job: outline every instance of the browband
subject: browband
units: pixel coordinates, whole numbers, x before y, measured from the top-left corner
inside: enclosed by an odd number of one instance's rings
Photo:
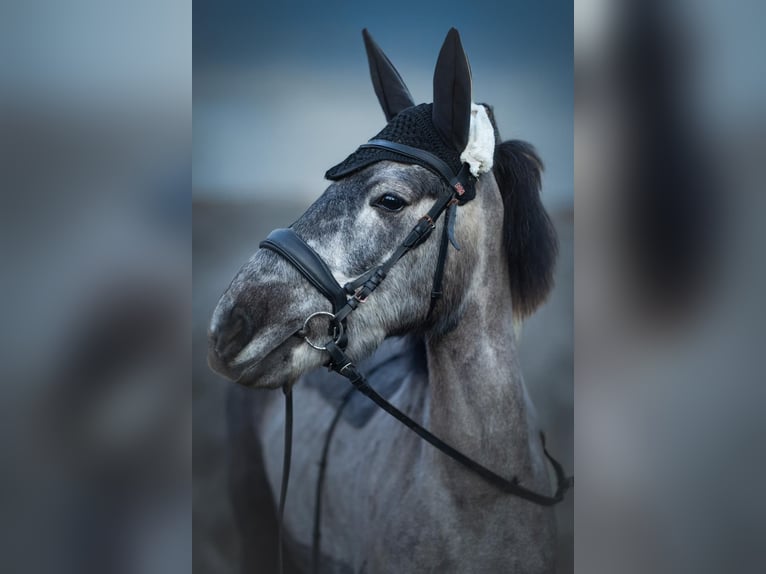
[[[370,148],[389,150],[424,163],[429,166],[447,182],[450,186],[456,190],[460,204],[467,202],[475,197],[475,191],[468,164],[464,163],[456,175],[448,164],[436,155],[418,148],[382,139],[374,139],[358,147],[359,149]]]
[[[455,175],[450,167],[440,158],[434,154],[418,148],[381,139],[374,139],[358,147],[363,148],[368,148],[387,149],[408,157],[425,162],[432,167],[452,186]]]

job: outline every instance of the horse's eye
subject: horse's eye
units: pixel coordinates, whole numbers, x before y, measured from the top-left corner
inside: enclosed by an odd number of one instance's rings
[[[373,204],[375,207],[379,207],[391,212],[396,212],[401,210],[406,204],[404,200],[397,196],[390,193],[386,193],[378,198]]]

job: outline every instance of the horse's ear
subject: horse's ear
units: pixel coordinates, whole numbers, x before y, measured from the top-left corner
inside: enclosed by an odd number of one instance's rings
[[[558,243],[555,229],[540,199],[542,163],[533,146],[522,141],[512,140],[496,145],[493,170],[504,204],[504,219],[503,230],[506,253],[508,258],[514,315],[520,318],[528,317],[546,299],[554,283],[553,276],[558,250]]]
[[[411,95],[398,72],[365,28],[362,32],[368,59],[374,89],[388,122],[401,111],[415,105]]]
[[[448,33],[439,54],[435,70],[433,84],[433,107],[432,118],[435,126],[446,143],[450,144],[457,152],[463,152],[468,142],[470,121],[472,89],[470,67],[457,30],[453,27]]]

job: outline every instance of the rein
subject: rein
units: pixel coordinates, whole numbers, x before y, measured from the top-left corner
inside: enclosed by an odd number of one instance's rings
[[[447,211],[447,220],[444,225],[434,278],[428,315],[430,316],[441,294],[443,276],[449,243],[459,249],[454,239],[453,232],[457,207],[475,198],[475,179],[470,173],[466,163],[456,175],[440,157],[420,149],[384,140],[375,139],[359,147],[385,149],[427,164],[450,185],[450,192],[437,199],[429,211],[421,218],[394,252],[384,263],[369,270],[356,279],[341,287],[325,262],[310,246],[291,229],[273,230],[259,246],[279,254],[298,270],[312,285],[333,304],[333,313],[322,311],[311,314],[305,321],[302,330],[298,332],[311,347],[329,354],[328,367],[348,379],[353,387],[375,403],[380,408],[414,432],[421,438],[501,491],[541,506],[552,506],[562,501],[566,493],[573,485],[573,477],[567,477],[561,464],[552,457],[545,446],[545,435],[540,433],[544,453],[556,472],[557,488],[553,496],[538,493],[521,485],[515,476],[509,480],[495,473],[443,441],[394,406],[372,388],[345,352],[348,341],[345,326],[348,316],[365,301],[387,276],[391,269],[406,253],[422,244],[431,234],[440,216]],[[286,403],[286,422],[283,473],[279,507],[280,559],[280,572],[282,572],[282,537],[284,506],[289,475],[292,426],[292,398],[289,390],[285,389]],[[347,403],[349,392],[341,404],[326,435],[317,487],[313,545],[314,572],[318,569],[320,500],[329,445],[341,412]],[[324,343],[313,342],[308,335],[308,327],[313,319],[321,316],[328,317],[330,340]]]
[[[283,547],[284,523],[283,518],[291,464],[293,417],[293,408],[292,391],[290,387],[286,385],[282,388],[285,396],[285,428],[282,479],[278,515],[279,513],[278,536],[278,568],[280,573],[284,572],[283,561]]]

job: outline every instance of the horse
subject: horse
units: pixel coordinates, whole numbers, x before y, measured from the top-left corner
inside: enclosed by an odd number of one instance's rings
[[[504,492],[424,441],[355,392],[340,374],[319,369],[333,362],[324,349],[331,345],[367,374],[369,385],[448,444],[517,484],[540,493],[552,492],[552,484],[536,414],[520,372],[516,345],[518,325],[544,302],[551,289],[558,245],[555,230],[540,198],[543,164],[532,145],[518,140],[501,141],[491,106],[473,103],[470,66],[457,30],[451,28],[443,44],[435,67],[433,103],[416,105],[397,70],[365,29],[363,33],[374,89],[388,123],[381,133],[325,174],[333,182],[289,230],[317,269],[308,271],[268,241],[244,264],[218,302],[209,327],[209,366],[248,388],[296,390],[292,472],[283,521],[289,553],[300,571],[310,571],[312,548],[321,572],[490,572],[547,573],[555,571],[556,526],[553,509]],[[279,393],[259,394],[254,434],[271,494],[277,499],[282,476],[285,421]],[[354,308],[341,321],[334,295],[322,289],[323,281],[352,287],[348,301],[341,297],[339,305]],[[415,229],[424,231],[403,254],[400,248]],[[321,478],[321,515],[316,516],[317,480]],[[398,254],[382,280],[374,278]],[[434,164],[450,167],[447,178]],[[437,202],[443,209],[432,217]]]

